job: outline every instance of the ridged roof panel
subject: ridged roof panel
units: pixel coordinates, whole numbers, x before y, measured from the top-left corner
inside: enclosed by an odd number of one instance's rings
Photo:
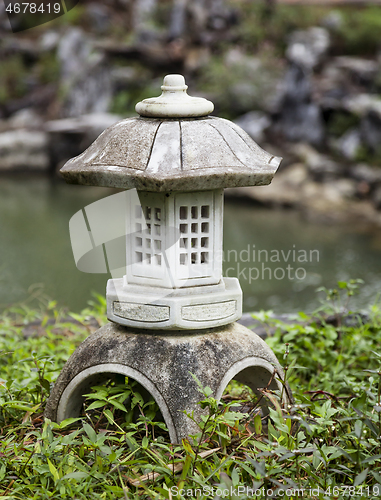
[[[191,119],[159,119],[138,117],[123,120],[105,130],[93,144],[82,154],[68,161],[60,171],[69,183],[141,189],[151,191],[187,191],[231,187],[269,184],[281,160],[264,151],[239,127],[230,121],[214,117]]]

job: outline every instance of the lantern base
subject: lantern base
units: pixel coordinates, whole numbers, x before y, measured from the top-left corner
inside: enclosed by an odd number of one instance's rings
[[[220,399],[228,383],[234,379],[248,386],[257,394],[260,388],[279,389],[283,394],[284,403],[291,403],[292,396],[282,381],[284,377],[282,369],[274,354],[264,341],[252,331],[237,323],[214,329],[198,331],[190,336],[177,331],[165,335],[135,331],[109,323],[92,334],[80,345],[67,362],[56,382],[46,405],[45,416],[54,421],[60,422],[66,418],[79,417],[84,399],[83,395],[89,393],[92,386],[98,385],[118,374],[134,379],[144,387],[156,400],[169,431],[171,442],[178,443],[182,438],[200,431],[197,423],[206,412],[198,403],[204,399],[192,374],[197,377],[203,387],[209,386],[213,392],[213,397]],[[186,414],[193,414],[192,419]]]
[[[242,291],[237,278],[223,278],[219,285],[198,286],[175,289],[148,287],[137,285],[126,285],[124,279],[108,280],[106,296],[107,300],[107,313],[108,319],[118,324],[135,328],[176,330],[180,329],[193,330],[221,326],[238,320],[242,315]]]

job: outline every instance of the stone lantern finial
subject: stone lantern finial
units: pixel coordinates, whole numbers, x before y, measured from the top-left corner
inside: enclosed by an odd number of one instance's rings
[[[137,104],[135,108],[138,114],[144,117],[167,118],[193,118],[207,116],[215,109],[213,103],[203,98],[189,96],[186,91],[188,87],[183,76],[178,74],[173,74],[165,76],[162,87],[162,94],[158,97],[145,99]]]

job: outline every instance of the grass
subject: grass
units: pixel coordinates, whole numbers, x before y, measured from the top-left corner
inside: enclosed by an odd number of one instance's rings
[[[0,417],[1,427],[0,452],[0,497],[6,499],[92,499],[251,498],[297,498],[303,497],[312,499],[377,498],[381,495],[381,352],[381,309],[376,306],[371,307],[367,317],[352,315],[346,318],[340,312],[347,307],[358,282],[339,282],[337,289],[319,291],[326,294],[324,306],[312,315],[300,312],[292,325],[273,320],[270,313],[261,312],[256,315],[272,332],[268,342],[282,363],[295,400],[291,406],[280,405],[281,395],[263,388],[261,397],[271,402],[270,417],[263,416],[253,395],[233,381],[220,402],[215,400],[209,388],[200,387],[202,403],[209,413],[201,423],[199,433],[176,445],[170,444],[165,425],[161,419],[155,404],[133,380],[111,380],[103,386],[94,387],[87,396],[82,415],[58,424],[43,418],[43,410],[52,383],[74,349],[96,326],[105,322],[105,301],[99,297],[81,315],[69,315],[52,302],[37,310],[23,306],[11,308],[2,315],[0,327]]]

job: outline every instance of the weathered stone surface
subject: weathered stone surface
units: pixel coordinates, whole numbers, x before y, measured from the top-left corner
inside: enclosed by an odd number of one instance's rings
[[[166,76],[161,87],[162,93],[160,96],[146,99],[136,104],[135,108],[140,116],[159,118],[193,118],[207,116],[213,111],[214,107],[212,102],[200,97],[193,97],[187,94],[188,87],[185,83],[185,78],[181,75],[175,74]]]
[[[198,421],[205,412],[197,403],[203,398],[191,374],[196,375],[202,385],[211,387],[214,397],[219,399],[229,381],[235,379],[251,387],[254,391],[267,386],[274,370],[283,378],[282,369],[272,351],[258,335],[237,323],[216,329],[197,331],[192,335],[185,335],[181,332],[173,332],[170,336],[157,334],[153,332],[144,333],[109,323],[92,334],[82,343],[65,365],[52,391],[46,406],[45,416],[55,421],[77,416],[80,412],[83,399],[82,394],[86,394],[91,386],[101,383],[108,375],[119,373],[137,380],[155,399],[159,406],[169,430],[171,442],[178,442],[187,435],[198,432],[198,427],[184,412],[194,412],[194,416]],[[269,387],[273,389],[282,388],[277,375]],[[286,394],[285,399],[290,400]]]
[[[219,284],[215,285],[194,286],[188,282],[186,288],[169,289],[136,285],[124,286],[124,279],[109,280],[107,286],[107,309],[108,319],[116,323],[130,327],[139,328],[157,329],[171,333],[174,330],[198,330],[221,326],[235,321],[242,316],[242,292],[238,280],[234,278],[223,278]]]
[[[280,163],[280,158],[275,157],[261,149],[241,128],[225,119],[210,117],[195,119],[164,120],[160,119],[137,117],[123,120],[110,127],[82,154],[66,163],[61,172],[66,181],[70,183],[125,188],[133,188],[149,191],[185,191],[208,190],[233,186],[256,185],[265,185],[270,183]],[[170,142],[166,137],[169,133],[174,134]]]
[[[236,314],[237,310],[237,301],[233,300],[223,302],[211,304],[211,303],[206,304],[202,304],[187,306],[182,306],[182,318],[185,320],[202,322],[206,321],[221,320],[232,317]]]
[[[139,304],[128,302],[123,302],[113,301],[113,311],[115,315],[129,320],[136,321],[155,322],[159,322],[169,320],[170,314],[170,308],[167,306],[160,306],[149,304]]]

